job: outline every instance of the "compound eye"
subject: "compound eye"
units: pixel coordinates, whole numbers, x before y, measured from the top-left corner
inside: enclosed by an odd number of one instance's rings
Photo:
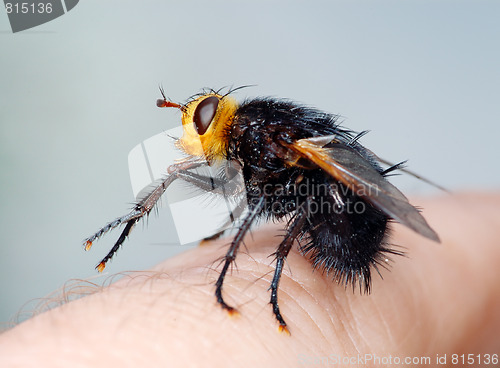
[[[193,119],[195,128],[199,135],[203,135],[208,129],[215,115],[219,102],[219,98],[215,96],[211,96],[203,100],[196,108]]]

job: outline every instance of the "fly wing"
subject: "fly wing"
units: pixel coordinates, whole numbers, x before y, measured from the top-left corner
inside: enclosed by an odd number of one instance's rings
[[[336,142],[333,136],[301,139],[291,143],[283,143],[289,148],[296,152],[299,156],[308,160],[318,166],[338,181],[343,183],[356,194],[374,205],[395,220],[429,239],[439,242],[439,237],[416,208],[410,204],[407,198],[393,185],[384,178],[368,161],[352,148],[344,144]]]

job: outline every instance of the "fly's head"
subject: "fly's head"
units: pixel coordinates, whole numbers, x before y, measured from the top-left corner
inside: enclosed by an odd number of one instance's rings
[[[239,106],[236,100],[228,95],[221,95],[215,92],[210,92],[197,96],[187,103],[183,105],[177,104],[169,101],[165,98],[157,100],[157,106],[162,107],[172,107],[179,108],[182,113],[183,136],[176,143],[177,147],[189,155],[193,156],[204,157],[209,163],[217,160],[224,159],[228,147],[230,130],[233,123],[235,114]]]

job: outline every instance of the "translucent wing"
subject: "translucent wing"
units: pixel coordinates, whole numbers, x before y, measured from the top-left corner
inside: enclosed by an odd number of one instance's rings
[[[407,198],[393,185],[384,178],[367,160],[351,147],[336,141],[334,136],[325,136],[298,140],[292,143],[282,143],[303,158],[308,160],[318,166],[338,181],[343,183],[356,194],[374,205],[395,220],[429,239],[439,242],[439,237],[416,208],[410,204]]]

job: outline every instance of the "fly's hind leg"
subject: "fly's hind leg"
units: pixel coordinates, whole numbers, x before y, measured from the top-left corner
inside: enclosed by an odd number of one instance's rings
[[[232,241],[229,249],[224,258],[224,264],[220,274],[216,282],[216,289],[215,293],[216,299],[223,309],[227,310],[231,314],[236,312],[235,309],[227,304],[222,296],[222,290],[225,277],[230,266],[235,260],[237,253],[245,235],[249,230],[253,222],[263,208],[264,202],[264,197],[261,197],[255,205],[251,208],[244,218],[242,223],[236,235]]]
[[[276,258],[276,263],[274,275],[270,286],[271,294],[270,303],[272,306],[273,312],[279,324],[279,330],[288,334],[290,334],[285,321],[281,314],[278,302],[278,288],[283,269],[284,263],[290,251],[294,241],[301,233],[306,220],[307,220],[307,213],[304,211],[299,209],[296,214],[291,223],[287,229],[287,233],[274,254]]]
[[[227,207],[229,212],[229,217],[227,221],[219,228],[220,230],[214,234],[208,237],[204,238],[200,244],[211,241],[216,240],[223,236],[229,226],[239,219],[242,215],[247,206],[246,202],[246,198],[244,196],[234,209],[231,210],[230,206],[227,202],[227,200],[225,197]]]

